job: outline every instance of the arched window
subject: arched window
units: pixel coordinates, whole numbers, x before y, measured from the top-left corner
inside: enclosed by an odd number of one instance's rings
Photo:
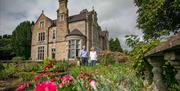
[[[62,15],[61,13],[60,17],[60,21],[64,21],[65,19],[63,18],[65,18],[63,13]]]
[[[40,28],[44,28],[45,27],[45,23],[46,22],[42,21],[40,23]]]

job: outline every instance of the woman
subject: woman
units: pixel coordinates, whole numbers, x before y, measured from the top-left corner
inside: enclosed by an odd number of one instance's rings
[[[97,58],[97,54],[95,50],[94,51],[94,47],[92,47],[90,53],[89,57],[90,55],[90,64],[91,66],[95,66],[96,64]]]

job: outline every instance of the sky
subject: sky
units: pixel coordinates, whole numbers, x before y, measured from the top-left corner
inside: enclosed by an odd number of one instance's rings
[[[69,0],[68,5],[69,11],[69,15],[71,15],[78,14],[81,10],[86,9],[90,10],[95,9],[98,15],[98,22],[100,26],[101,26],[103,30],[108,30],[110,35],[110,38],[119,38],[122,48],[127,50],[131,49],[125,44],[125,35],[130,35],[132,34],[142,36],[142,32],[137,28],[136,29],[137,9],[134,4],[134,0]],[[43,9],[45,14],[45,15],[52,19],[56,19],[57,13],[56,15],[56,11],[58,8],[58,0],[0,0],[0,35],[7,34],[12,34],[12,32],[20,22],[27,20],[34,21],[38,20],[37,19],[40,15]]]

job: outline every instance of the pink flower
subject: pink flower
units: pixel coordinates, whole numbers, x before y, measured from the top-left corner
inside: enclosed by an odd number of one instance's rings
[[[96,85],[96,81],[92,80],[90,80],[89,83],[90,87],[92,88],[96,91],[97,90]]]
[[[36,91],[57,91],[57,85],[54,83],[50,81],[45,81],[47,82],[40,83],[36,85],[35,90]]]
[[[29,82],[25,82],[21,84],[16,88],[16,91],[23,91],[29,84]]]
[[[68,83],[74,80],[68,75],[66,75],[62,77],[61,80],[61,81],[63,84]]]
[[[64,84],[62,83],[58,86],[61,88],[65,87],[64,86]]]

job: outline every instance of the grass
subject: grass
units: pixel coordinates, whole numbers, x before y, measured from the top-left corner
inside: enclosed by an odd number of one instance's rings
[[[91,73],[92,73],[96,75],[97,76],[97,80],[104,85],[103,86],[105,87],[112,90],[112,89],[114,90],[118,90],[120,86],[121,86],[126,89],[130,91],[139,91],[143,86],[143,80],[135,75],[135,71],[131,68],[129,64],[125,63],[123,64],[115,64],[106,66],[102,65],[98,65],[94,67],[84,66],[80,67],[76,66],[69,69],[69,73],[73,75],[75,78],[80,72]],[[107,87],[107,86],[111,86],[112,87]],[[103,81],[105,83],[102,83]]]

